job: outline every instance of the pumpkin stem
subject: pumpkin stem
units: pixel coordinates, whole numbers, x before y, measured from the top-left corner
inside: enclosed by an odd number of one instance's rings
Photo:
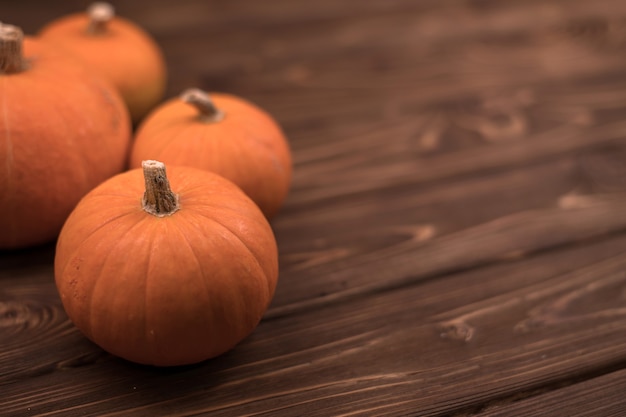
[[[23,31],[18,27],[12,25],[0,23],[0,73],[7,74],[17,73],[26,69],[26,63],[23,54],[22,48],[24,36]]]
[[[180,96],[181,100],[194,106],[200,113],[200,119],[205,122],[211,123],[220,121],[225,117],[224,112],[218,109],[213,102],[208,93],[196,88],[192,88],[184,91]]]
[[[104,2],[96,2],[87,7],[87,14],[89,18],[89,24],[87,28],[87,32],[94,35],[101,34],[106,32],[108,22],[116,15],[113,7],[111,4]]]
[[[165,164],[161,162],[152,160],[142,161],[142,165],[145,182],[145,191],[142,202],[143,209],[147,212],[158,217],[168,216],[179,210],[178,195],[172,192],[166,173]]]

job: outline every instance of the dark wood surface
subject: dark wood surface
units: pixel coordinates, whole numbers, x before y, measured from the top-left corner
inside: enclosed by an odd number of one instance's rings
[[[115,3],[118,13],[144,26],[162,46],[170,70],[168,97],[192,86],[244,96],[272,113],[289,136],[296,166],[293,186],[286,205],[272,223],[280,249],[280,279],[274,302],[256,331],[231,352],[195,366],[163,370],[135,365],[108,355],[86,340],[69,322],[61,306],[52,276],[53,245],[0,254],[0,415],[13,416],[527,416],[626,416],[626,2],[615,0],[267,0],[156,0]],[[0,4],[0,19],[34,33],[51,18],[85,8],[85,1],[25,1]]]

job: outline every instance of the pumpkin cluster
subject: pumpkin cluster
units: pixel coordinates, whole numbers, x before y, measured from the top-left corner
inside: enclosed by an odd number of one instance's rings
[[[156,41],[135,23],[115,15],[112,5],[96,2],[85,11],[51,21],[35,36],[25,36],[18,27],[0,23],[0,250],[29,247],[57,239],[54,270],[57,288],[67,315],[87,338],[114,355],[142,364],[169,366],[197,363],[228,351],[253,331],[271,302],[278,279],[278,251],[270,220],[278,212],[288,193],[292,172],[291,156],[286,136],[271,115],[241,97],[191,88],[164,102],[167,73],[164,57]]]

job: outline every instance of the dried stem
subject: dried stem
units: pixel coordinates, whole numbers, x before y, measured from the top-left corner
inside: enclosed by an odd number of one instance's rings
[[[196,88],[192,88],[184,91],[180,96],[181,100],[196,107],[200,114],[200,119],[205,122],[211,123],[218,122],[224,118],[224,112],[217,108],[208,93]]]
[[[179,210],[178,195],[172,191],[166,174],[165,164],[161,162],[152,160],[142,161],[142,165],[145,182],[145,191],[142,203],[143,209],[147,212],[158,217],[164,217],[172,214]]]
[[[87,14],[89,18],[89,24],[86,31],[91,34],[101,34],[106,32],[108,23],[115,15],[114,7],[110,4],[105,2],[96,2],[87,7]]]
[[[23,54],[22,48],[24,36],[23,31],[18,27],[11,25],[0,23],[0,73],[7,74],[17,73],[23,71],[26,67],[26,63]]]

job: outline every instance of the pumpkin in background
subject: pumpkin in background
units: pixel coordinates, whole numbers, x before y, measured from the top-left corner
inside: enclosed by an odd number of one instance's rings
[[[165,164],[155,161],[145,161],[142,168],[120,174],[102,184],[82,199],[65,224],[58,241],[55,262],[56,284],[68,316],[85,335],[108,352],[134,362],[162,366],[192,364],[224,353],[248,335],[257,325],[273,297],[278,275],[278,252],[272,229],[260,210],[238,187],[216,174],[188,167],[170,167],[166,176]]]
[[[77,13],[54,20],[44,27],[39,33],[42,38],[62,47],[79,57],[100,74],[108,79],[118,88],[129,108],[133,122],[137,123],[144,115],[162,99],[166,83],[166,66],[160,49],[148,33],[131,21],[115,16],[113,7],[109,3],[98,2],[92,4],[85,13]]]
[[[189,89],[176,98],[169,100],[153,110],[138,128],[131,151],[130,167],[138,167],[144,159],[157,159],[171,165],[191,166],[212,171],[234,182],[255,201],[269,219],[277,213],[288,193],[292,172],[292,162],[288,143],[280,127],[269,114],[244,99],[231,95],[214,93],[210,95],[198,89]]]
[[[20,28],[0,23],[0,106],[2,113],[0,120],[0,249],[26,247],[55,240],[65,220],[80,198],[101,182],[126,168],[131,135],[131,127],[128,112],[118,92],[111,85],[92,73],[81,63],[39,40],[24,36]]]

